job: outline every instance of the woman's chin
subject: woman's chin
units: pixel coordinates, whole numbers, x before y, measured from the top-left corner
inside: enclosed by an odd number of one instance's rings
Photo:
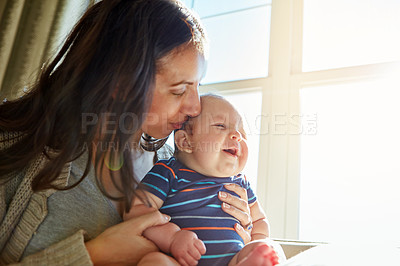
[[[143,132],[152,137],[158,139],[162,139],[168,137],[172,132],[173,131],[165,132],[157,132],[149,130],[143,130]]]

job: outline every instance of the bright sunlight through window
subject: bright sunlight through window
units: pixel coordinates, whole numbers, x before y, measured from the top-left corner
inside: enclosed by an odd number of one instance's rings
[[[400,0],[386,0],[382,1],[370,0],[304,0],[303,39],[303,71],[314,71],[326,69],[385,62],[389,61],[400,60],[400,18],[399,14],[400,10]]]
[[[334,241],[369,239],[395,241],[400,245],[400,211],[399,207],[400,167],[399,161],[400,155],[400,107],[398,101],[400,99],[399,78],[393,78],[309,88],[301,89],[301,112],[317,114],[317,134],[301,136],[300,239]]]

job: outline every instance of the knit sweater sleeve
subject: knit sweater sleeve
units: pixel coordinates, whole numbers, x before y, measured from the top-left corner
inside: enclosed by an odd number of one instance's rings
[[[85,238],[85,233],[83,230],[79,230],[74,234],[67,238],[39,252],[26,257],[19,263],[13,264],[11,265],[77,265],[93,265],[88,252],[85,246],[84,240]]]

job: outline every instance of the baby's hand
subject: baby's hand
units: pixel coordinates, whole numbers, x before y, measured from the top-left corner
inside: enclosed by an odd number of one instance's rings
[[[200,259],[201,255],[205,253],[206,249],[204,243],[200,240],[199,240],[197,236],[194,232],[186,230],[180,230],[175,234],[170,247],[170,252],[173,256],[180,264],[185,266],[188,265],[197,265],[197,261]]]

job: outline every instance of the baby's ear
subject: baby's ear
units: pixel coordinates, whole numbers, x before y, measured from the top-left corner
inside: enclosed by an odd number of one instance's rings
[[[186,131],[184,130],[177,130],[174,136],[175,140],[175,144],[179,151],[183,151],[188,153],[192,153],[192,146],[190,142],[190,137]]]

